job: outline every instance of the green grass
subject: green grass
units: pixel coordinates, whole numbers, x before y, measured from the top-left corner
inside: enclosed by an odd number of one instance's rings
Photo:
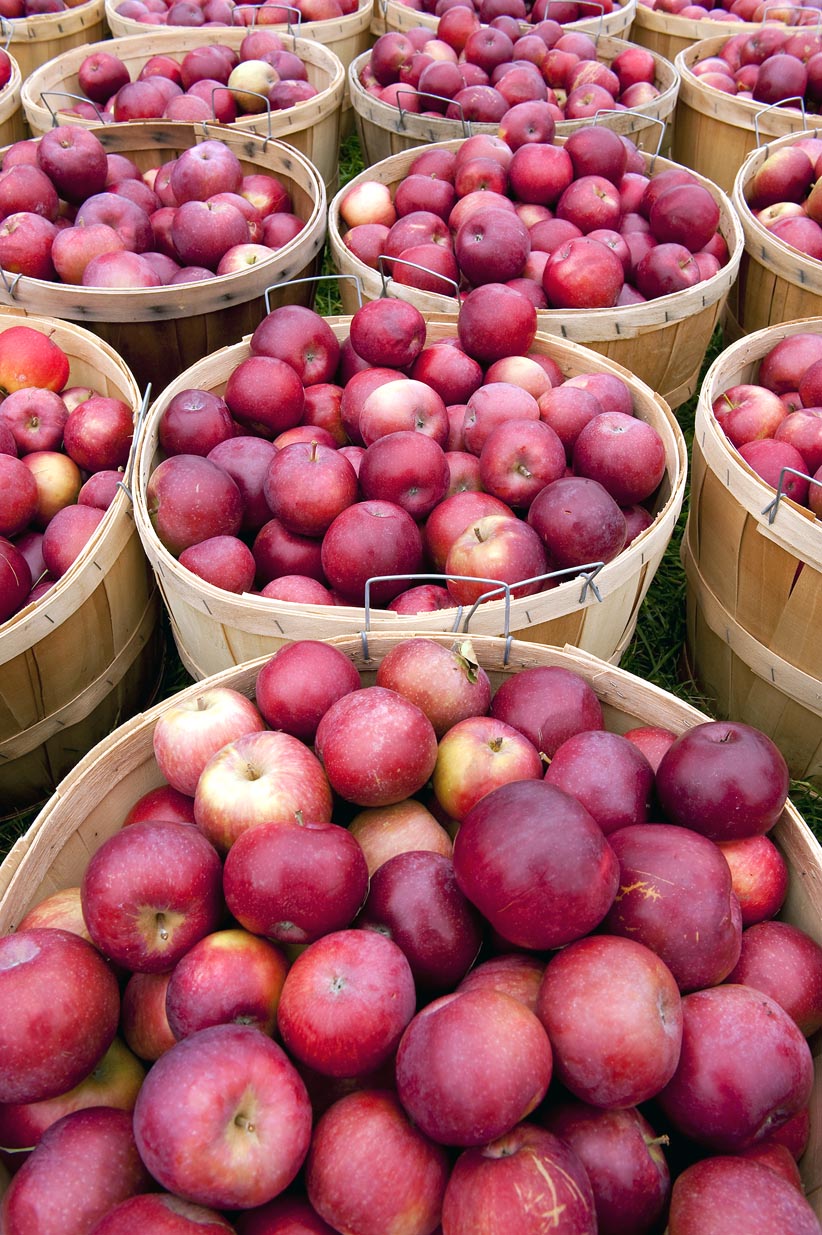
[[[683,673],[682,655],[685,633],[685,579],[679,553],[688,507],[687,491],[683,509],[670,543],[649,590],[640,613],[635,635],[621,660],[621,667],[657,685],[707,712],[712,713],[710,701],[701,694],[696,684]],[[818,837],[822,840],[822,798],[808,782],[793,781],[791,789],[792,801]],[[189,684],[191,680],[177,658],[172,639],[167,629],[167,653],[159,697],[167,697]],[[340,158],[340,184],[344,185],[363,168],[357,137],[352,135],[342,144]],[[34,809],[0,822],[0,859],[37,814]],[[336,282],[331,278],[318,283],[314,307],[327,316],[340,313],[341,303]],[[677,417],[683,429],[690,454],[696,401],[696,396],[678,410]],[[718,330],[705,357],[703,372],[722,348],[721,335]],[[333,267],[326,249],[322,270],[331,274]]]

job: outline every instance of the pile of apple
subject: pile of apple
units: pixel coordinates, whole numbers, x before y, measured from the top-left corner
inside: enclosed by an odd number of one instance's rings
[[[785,806],[789,771],[771,739],[744,724],[705,722],[680,735],[644,725],[622,735],[606,730],[600,700],[583,677],[560,665],[521,669],[495,690],[469,645],[414,638],[397,642],[367,686],[341,649],[309,640],[286,645],[259,669],[255,703],[227,685],[206,684],[166,706],[152,731],[160,787],[142,796],[90,859],[80,884],[40,902],[0,944],[0,1140],[17,1170],[0,1206],[4,1235],[271,1234],[277,1232],[442,1235],[625,1235],[687,1235],[761,1231],[820,1235],[795,1165],[807,1141],[814,1065],[806,1037],[822,1027],[822,950],[804,931],[775,919],[788,887],[786,862],[768,835]]]
[[[646,49],[628,46],[608,64],[598,58],[596,41],[583,32],[567,31],[556,21],[543,21],[524,35],[513,18],[505,29],[501,18],[493,25],[482,25],[471,9],[455,6],[441,17],[435,34],[426,27],[382,34],[357,75],[364,91],[385,103],[428,116],[505,125],[510,109],[527,105],[534,124],[549,125],[552,136],[554,121],[592,118],[600,112],[636,108],[658,97],[655,57]]]
[[[118,15],[144,24],[195,27],[206,25],[245,26],[290,25],[296,30],[302,23],[314,21],[330,21],[356,13],[362,4],[355,0],[291,0],[286,5],[279,0],[265,0],[261,3],[232,0],[121,0],[114,10]]]
[[[713,400],[712,409],[723,432],[745,461],[764,481],[802,506],[810,508],[818,518],[822,518],[822,336],[804,332],[783,338],[761,359],[755,382],[734,385]]]
[[[507,583],[514,597],[532,595],[558,582],[548,574],[612,559],[653,521],[649,506],[666,470],[664,443],[654,426],[635,416],[631,389],[617,375],[590,372],[566,380],[553,359],[529,351],[537,327],[533,305],[514,289],[491,283],[473,292],[462,305],[456,338],[426,346],[426,321],[413,305],[387,298],[364,304],[352,318],[349,338],[341,345],[323,317],[297,305],[270,312],[251,337],[250,353],[230,374],[223,394],[197,388],[180,391],[169,400],[156,423],[162,458],[146,482],[145,506],[160,542],[188,569],[217,588],[306,604],[371,604],[411,613],[471,604]],[[442,575],[442,585],[410,585],[424,571]]]
[[[293,211],[288,189],[277,177],[263,172],[246,175],[234,151],[219,139],[208,139],[183,151],[178,157],[144,173],[124,154],[108,154],[93,131],[76,125],[60,125],[35,140],[19,141],[5,150],[0,172],[0,266],[8,274],[97,288],[149,288],[199,281],[242,271],[272,257],[274,251],[295,239],[305,224]]]
[[[397,260],[382,263],[397,283],[452,296],[458,283],[464,288],[494,281],[517,287],[540,309],[575,309],[628,306],[687,289],[715,275],[728,259],[728,249],[719,227],[720,211],[715,197],[686,167],[672,167],[648,177],[644,159],[630,140],[603,126],[585,126],[572,133],[563,144],[552,144],[553,127],[531,138],[529,120],[515,106],[500,125],[500,135],[478,134],[464,140],[456,151],[433,148],[420,152],[393,193],[387,184],[365,178],[341,191],[337,199],[340,217],[349,228],[342,240],[357,258],[375,269],[384,255]]]
[[[752,33],[739,34],[732,37],[713,55],[693,64],[690,69],[702,84],[726,93],[753,100],[767,106],[779,104],[818,113],[822,102],[822,33],[819,29],[819,11],[813,11],[815,28],[791,29],[780,24],[764,25]]]
[[[128,68],[119,56],[102,49],[87,55],[78,68],[78,84],[86,98],[62,107],[63,113],[106,122],[162,118],[194,123],[214,119],[225,124],[268,110],[283,110],[316,96],[318,92],[307,79],[306,65],[274,31],[255,30],[247,34],[237,51],[218,42],[190,50],[179,59],[167,54],[150,56],[133,82]]]
[[[22,324],[0,332],[0,605],[0,623],[42,596],[69,569],[97,529],[116,494],[130,450],[133,434],[133,409],[116,397],[101,394],[89,387],[68,386],[70,367],[66,353],[47,335]]]
[[[661,12],[693,20],[707,19],[732,22],[762,23],[766,21],[778,21],[790,26],[817,26],[819,22],[819,0],[801,0],[796,4],[775,4],[768,0],[717,0],[705,5],[696,4],[689,0],[637,0],[645,7]]]
[[[767,156],[743,187],[746,202],[754,216],[763,227],[786,244],[814,260],[822,260],[822,186],[817,187],[819,173],[822,168],[822,139],[808,135]]]

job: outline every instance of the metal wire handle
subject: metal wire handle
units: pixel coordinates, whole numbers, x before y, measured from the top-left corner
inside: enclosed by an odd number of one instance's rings
[[[404,94],[419,98],[423,97],[445,102],[450,106],[454,106],[460,111],[459,120],[462,126],[464,139],[473,135],[472,122],[465,117],[463,106],[452,99],[430,92],[420,92],[410,88],[397,90],[396,95],[397,100]],[[398,100],[397,105],[400,115],[399,123],[400,127],[404,127],[404,115],[418,114],[404,109]],[[443,119],[448,118],[443,115]]]
[[[265,289],[264,294],[266,313],[272,312],[270,304],[270,295],[272,291],[299,284],[310,283],[314,284],[323,280],[332,280],[349,279],[354,281],[357,296],[358,306],[362,307],[363,302],[361,281],[358,275],[351,273],[332,273],[328,274],[321,274],[286,280],[278,284],[271,285]]]
[[[606,119],[631,115],[659,126],[659,136],[656,149],[651,156],[649,171],[652,173],[657,158],[660,154],[667,128],[667,122],[659,117],[647,115],[632,109],[626,109],[618,111],[611,109],[602,109],[595,112],[591,119],[592,124],[597,124],[600,118]]]
[[[822,487],[822,479],[817,479],[805,473],[790,467],[783,467],[780,471],[775,497],[760,512],[768,517],[768,525],[772,526],[775,520],[781,499],[789,496],[784,490],[785,476],[792,475],[808,481],[812,485]]]
[[[802,131],[814,132],[808,129],[803,96],[789,96],[789,97],[776,103],[773,103],[764,107],[757,112],[754,117],[754,123],[756,146],[760,147],[761,143],[760,139],[759,118],[775,108],[783,108],[787,105],[792,104],[797,104],[802,117]],[[765,148],[767,151],[767,144]]]
[[[486,583],[493,585],[488,590],[480,595],[467,612],[460,631],[463,609],[462,605],[456,606],[457,612],[452,628],[453,633],[469,633],[470,622],[480,605],[496,596],[501,596],[504,601],[503,636],[505,643],[503,665],[507,665],[513,636],[510,632],[510,611],[513,589],[555,579],[579,577],[583,582],[579,603],[584,605],[589,590],[598,604],[602,602],[602,596],[595,582],[596,577],[603,568],[605,562],[597,561],[542,574],[510,584],[500,580],[480,576],[404,573],[369,577],[365,584],[364,593],[364,628],[360,633],[364,658],[368,660],[368,635],[370,631],[371,600],[370,595],[372,583],[404,580],[413,581],[419,580],[438,581],[444,587],[449,580]]]
[[[150,381],[146,387],[138,413],[124,479],[118,482],[117,487],[124,491],[133,505],[133,474],[135,465],[137,445],[145,423],[152,387]]]
[[[41,100],[45,105],[51,115],[52,127],[56,127],[61,124],[57,117],[57,112],[48,101],[50,97],[73,99],[82,102],[88,103],[94,110],[100,123],[104,123],[104,117],[100,109],[93,101],[82,95],[76,94],[66,91],[58,91],[54,90],[41,92]]]
[[[450,277],[431,270],[427,267],[400,257],[396,257],[385,254],[380,254],[377,259],[377,266],[382,282],[381,297],[388,297],[388,277],[385,270],[385,262],[395,262],[413,268],[431,276],[436,279],[440,279],[454,287],[454,297],[459,304],[460,297],[459,284]],[[447,295],[443,292],[431,294]]]

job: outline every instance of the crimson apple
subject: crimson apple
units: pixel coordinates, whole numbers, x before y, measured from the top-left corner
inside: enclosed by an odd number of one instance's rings
[[[487,714],[491,697],[491,685],[487,674],[476,660],[470,642],[456,643],[450,647],[427,638],[401,640],[385,654],[378,668],[375,684],[398,692],[422,710],[431,722],[439,740],[456,723],[469,717]]]
[[[773,1229],[789,1229],[797,1235],[817,1235],[819,1222],[809,1204],[797,1189],[767,1166],[735,1156],[707,1157],[686,1168],[676,1180],[672,1192],[668,1227],[669,1235],[723,1235],[736,1224],[750,1235],[769,1235]]]
[[[154,756],[164,777],[173,788],[189,797],[193,797],[200,775],[211,756],[228,743],[243,734],[262,730],[265,726],[260,712],[246,696],[230,687],[214,686],[206,688],[192,696],[186,695],[170,703],[156,721],[152,739]],[[172,819],[177,816],[164,814],[161,818]]]

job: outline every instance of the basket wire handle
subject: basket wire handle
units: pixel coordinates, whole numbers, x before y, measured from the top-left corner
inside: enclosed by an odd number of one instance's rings
[[[8,51],[12,38],[14,30],[13,23],[5,17],[0,16],[0,35],[4,40],[3,45],[3,49]]]
[[[412,268],[447,283],[454,288],[454,297],[459,304],[460,295],[458,283],[447,276],[431,270],[427,267],[400,257],[396,257],[385,254],[380,254],[377,259],[377,266],[382,282],[381,298],[389,296],[388,283],[388,276],[385,269],[385,262],[395,262]],[[446,292],[432,294],[446,295]]]
[[[243,89],[242,93],[264,100],[265,108],[255,115],[266,114],[268,131],[265,140],[271,140],[273,136],[271,129],[271,122],[272,110],[268,96],[258,91]],[[228,90],[233,96],[234,92],[227,85],[218,85],[213,87],[211,91],[212,119],[208,121],[203,121],[204,131],[207,124],[221,124],[216,115],[216,94],[222,90]],[[264,136],[261,134],[253,134],[260,137]]]
[[[123,480],[118,481],[117,487],[123,490],[133,505],[133,474],[134,470],[137,444],[145,423],[151,395],[152,386],[150,381],[146,387],[138,413],[131,447],[128,460],[126,473]]]
[[[778,102],[765,106],[755,113],[754,120],[755,138],[757,149],[762,145],[759,126],[759,118],[775,108],[784,108],[789,105],[795,104],[801,113],[802,119],[802,131],[810,131],[808,128],[803,96],[791,96]],[[765,148],[767,151],[767,143]]]
[[[315,284],[320,281],[347,279],[353,280],[357,296],[358,306],[362,307],[363,302],[361,281],[358,275],[351,273],[334,272],[286,280],[280,283],[268,286],[264,292],[264,298],[267,315],[272,312],[270,301],[270,292],[299,284],[310,283]]]
[[[473,135],[472,122],[465,117],[463,105],[445,96],[441,96],[432,92],[421,92],[409,88],[398,90],[396,94],[398,110],[400,114],[399,119],[399,128],[405,128],[404,115],[417,114],[403,108],[399,100],[400,96],[406,94],[413,97],[435,99],[446,103],[459,109],[459,118],[462,128],[464,138]]]
[[[52,127],[57,127],[60,123],[57,116],[57,112],[60,108],[54,108],[49,101],[50,97],[59,98],[71,99],[87,103],[93,108],[100,122],[104,124],[104,118],[102,112],[96,104],[85,96],[65,91],[59,91],[54,90],[41,92],[41,99],[51,115]]]
[[[246,23],[234,23],[234,13],[247,9],[252,10],[252,19],[249,28],[254,29],[257,25],[257,18],[261,4],[236,4],[232,10],[232,25],[237,24],[243,25]],[[293,23],[299,28],[302,18],[301,10],[289,4],[284,4],[277,2],[276,7],[283,10],[289,14],[295,14],[297,19]],[[292,18],[290,15],[285,22],[289,33],[293,35],[292,25]],[[283,23],[270,23],[274,25]]]
[[[510,609],[512,597],[512,589],[554,579],[578,577],[583,581],[579,602],[584,605],[589,589],[598,604],[602,602],[602,596],[595,582],[596,577],[603,568],[605,562],[597,561],[546,573],[511,584],[492,578],[451,574],[398,574],[374,576],[366,580],[364,592],[364,629],[359,633],[364,657],[369,660],[368,645],[368,634],[370,630],[371,601],[370,594],[372,584],[377,582],[412,581],[420,580],[437,581],[444,587],[449,580],[486,583],[492,585],[486,592],[482,593],[472,605],[463,619],[463,606],[459,604],[451,632],[468,634],[471,620],[480,605],[488,600],[501,595],[504,603],[503,635],[505,646],[503,665],[507,665],[513,637],[510,630]]]
[[[647,115],[632,109],[626,109],[618,111],[611,109],[600,109],[595,112],[591,119],[592,124],[598,124],[600,119],[615,118],[630,115],[659,126],[659,135],[656,147],[651,156],[650,171],[652,172],[656,160],[660,155],[667,128],[666,121],[659,117]]]
[[[584,0],[584,7],[597,9],[599,13],[599,19],[596,33],[593,40],[597,44],[602,33],[605,13],[604,4],[596,3],[595,0]]]
[[[775,520],[781,499],[788,496],[783,489],[786,476],[792,475],[804,480],[808,480],[811,485],[822,487],[822,479],[817,479],[796,469],[786,466],[781,469],[775,496],[761,511],[762,515],[767,515],[768,525],[772,526]]]
[[[0,265],[0,279],[6,292],[11,299],[14,299],[18,283],[22,276],[22,272],[17,272],[11,276],[11,280],[9,283],[9,273]]]

